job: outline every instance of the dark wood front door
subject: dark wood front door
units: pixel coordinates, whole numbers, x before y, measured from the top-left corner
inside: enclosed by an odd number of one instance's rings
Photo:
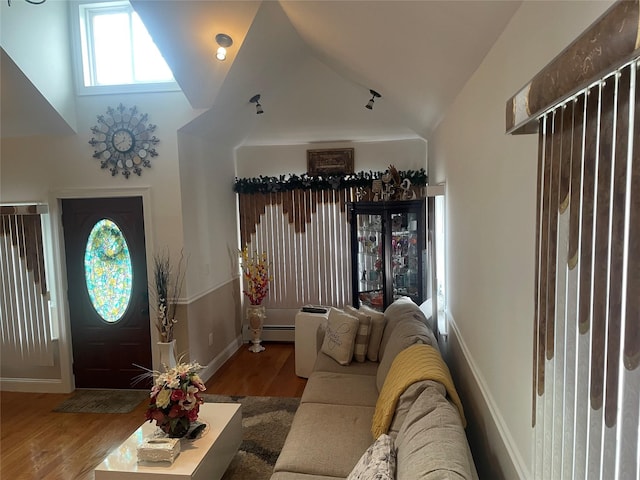
[[[120,197],[89,199],[64,199],[62,206],[68,289],[67,295],[69,305],[73,352],[73,367],[76,388],[147,388],[148,382],[132,384],[143,371],[139,366],[151,369],[152,364],[147,275],[142,199],[138,197]]]

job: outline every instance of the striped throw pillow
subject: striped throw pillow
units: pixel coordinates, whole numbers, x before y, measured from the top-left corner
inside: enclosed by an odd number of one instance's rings
[[[359,327],[356,335],[354,349],[354,359],[358,362],[365,362],[367,357],[367,352],[371,330],[371,317],[368,315],[361,312],[357,309],[351,306],[345,306],[345,311],[359,319]]]

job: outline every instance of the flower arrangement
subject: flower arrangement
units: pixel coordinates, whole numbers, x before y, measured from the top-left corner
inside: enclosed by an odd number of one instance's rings
[[[269,275],[269,265],[266,252],[260,254],[256,251],[250,256],[247,245],[240,252],[243,275],[246,288],[242,291],[248,298],[251,305],[260,305],[267,294],[269,283],[273,278]]]
[[[199,411],[199,405],[204,403],[199,393],[207,389],[197,372],[203,368],[196,362],[191,363],[180,363],[173,367],[158,375],[151,390],[149,406],[146,413],[146,420],[151,421],[155,420],[157,426],[170,436],[177,437],[185,436],[191,423],[197,420]]]
[[[173,330],[177,321],[175,317],[177,305],[175,301],[179,296],[184,278],[183,263],[184,258],[182,254],[177,265],[177,270],[174,275],[169,252],[163,252],[154,254],[154,275],[157,311],[156,323],[162,342],[170,342],[174,339]]]

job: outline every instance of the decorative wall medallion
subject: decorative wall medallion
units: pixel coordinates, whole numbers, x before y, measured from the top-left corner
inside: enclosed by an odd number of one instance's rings
[[[114,177],[119,171],[127,178],[133,173],[140,176],[142,172],[142,167],[151,167],[150,158],[158,155],[154,147],[159,141],[158,137],[150,135],[156,130],[156,125],[148,123],[148,114],[140,114],[135,106],[128,109],[121,104],[116,109],[109,107],[106,115],[97,115],[98,124],[90,129],[94,135],[89,142],[95,149],[93,157],[101,160],[101,168],[108,169]]]

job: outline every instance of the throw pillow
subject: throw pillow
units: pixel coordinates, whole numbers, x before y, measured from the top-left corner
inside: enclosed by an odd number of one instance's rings
[[[396,472],[396,453],[393,440],[389,435],[383,434],[367,449],[347,478],[347,480],[395,480]]]
[[[371,317],[371,324],[368,347],[367,348],[367,358],[371,361],[377,362],[379,358],[379,350],[381,341],[385,327],[385,323],[386,321],[383,313],[375,310],[367,306],[364,305],[360,307],[359,311]]]
[[[359,319],[340,310],[332,307],[329,313],[324,340],[321,349],[321,351],[335,360],[342,365],[346,365],[350,364],[353,357],[355,339],[359,326]]]
[[[352,306],[348,305],[345,307],[345,311],[359,319],[359,328],[356,337],[354,347],[354,359],[358,362],[362,363],[366,360],[366,356],[370,335],[371,317],[361,312]]]

